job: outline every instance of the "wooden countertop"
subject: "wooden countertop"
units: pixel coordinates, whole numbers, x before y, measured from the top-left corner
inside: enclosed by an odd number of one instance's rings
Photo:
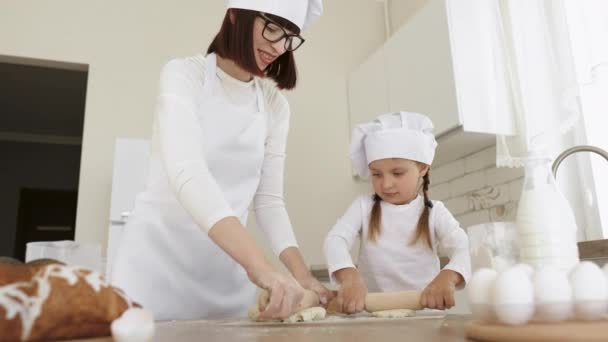
[[[449,315],[441,318],[405,319],[383,319],[346,322],[327,322],[323,321],[291,324],[279,323],[258,323],[226,321],[195,321],[165,322],[157,323],[154,341],[187,342],[191,341],[220,342],[226,341],[291,342],[313,341],[317,342],[332,341],[364,342],[401,341],[455,342],[468,341],[465,336],[464,329],[464,323],[472,318],[468,315]],[[107,338],[80,340],[88,342],[112,342],[112,338]]]

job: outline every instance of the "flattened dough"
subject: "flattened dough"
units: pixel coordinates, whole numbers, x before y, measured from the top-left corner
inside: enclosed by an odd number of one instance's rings
[[[416,315],[416,314],[415,310],[405,309],[394,309],[392,310],[388,310],[372,312],[372,316],[380,318],[399,318],[412,317]]]
[[[302,322],[306,322],[320,320],[324,319],[326,315],[326,310],[322,307],[313,307],[311,308],[304,309],[294,314],[285,320],[283,321],[289,323]]]
[[[326,315],[326,310],[322,307],[312,307],[297,312],[291,316],[281,322],[291,323],[302,322],[306,322],[320,320],[324,319]],[[255,305],[249,309],[248,313],[249,319],[256,321],[261,321],[259,318],[260,311]]]

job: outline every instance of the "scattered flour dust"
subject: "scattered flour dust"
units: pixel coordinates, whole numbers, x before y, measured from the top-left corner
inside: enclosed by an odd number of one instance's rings
[[[212,322],[220,325],[253,326],[265,326],[288,325],[307,325],[344,324],[366,322],[384,321],[391,320],[406,320],[429,319],[444,319],[447,313],[437,310],[424,310],[416,311],[414,316],[407,316],[407,314],[411,314],[408,309],[407,312],[395,313],[395,310],[389,310],[383,317],[374,317],[372,313],[364,312],[352,315],[328,314],[325,318],[320,320],[292,322],[263,321],[259,322],[252,321],[249,319],[214,321]]]

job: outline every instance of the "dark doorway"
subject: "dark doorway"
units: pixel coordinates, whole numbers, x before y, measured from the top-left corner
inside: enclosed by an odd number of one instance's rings
[[[24,260],[27,241],[49,241],[73,239],[80,168],[81,151],[88,76],[88,65],[82,64],[0,55],[0,256],[12,256]]]
[[[48,241],[73,240],[75,233],[75,224],[77,201],[77,191],[72,191],[33,189],[23,188],[20,192],[17,226],[17,232],[14,249],[14,258],[25,261],[25,247],[28,242],[37,241]]]

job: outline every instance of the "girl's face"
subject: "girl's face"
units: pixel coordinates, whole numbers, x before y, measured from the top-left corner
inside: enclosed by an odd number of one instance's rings
[[[259,69],[263,71],[270,64],[286,51],[285,46],[285,38],[273,43],[271,42],[263,36],[265,26],[266,26],[266,30],[265,34],[269,36],[274,36],[282,34],[284,33],[282,32],[293,33],[273,22],[269,22],[265,19],[259,16],[257,16],[255,20],[253,31],[253,46],[255,59]]]
[[[413,200],[417,195],[422,182],[422,178],[428,171],[429,167],[427,165],[410,160],[397,158],[390,158],[373,161],[369,166],[374,191],[385,201],[395,205],[406,204]]]

